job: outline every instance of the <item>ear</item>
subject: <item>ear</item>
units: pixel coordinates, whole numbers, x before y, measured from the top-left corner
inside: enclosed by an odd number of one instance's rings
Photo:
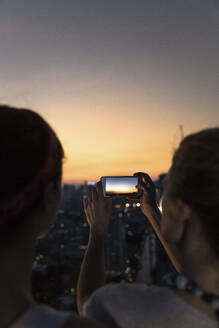
[[[55,189],[56,191],[55,187],[55,183],[53,182],[51,182],[47,184],[44,189],[43,193],[43,197],[44,201],[46,204],[50,204],[54,202],[55,200],[55,196],[56,194]]]
[[[175,244],[175,245],[180,243],[183,239],[185,235],[187,227],[191,217],[191,208],[186,204],[180,200],[176,199],[168,205],[168,211],[163,212],[163,216],[162,229],[162,233],[165,239],[168,243]]]
[[[191,218],[191,214],[192,212],[191,207],[187,204],[180,200],[177,200],[176,202],[178,209],[178,210],[181,215],[180,214],[180,218],[182,221],[186,221],[190,219]]]
[[[179,243],[184,237],[186,232],[186,228],[192,216],[192,211],[191,207],[182,201],[180,200],[176,200],[175,207],[176,211],[174,216],[175,235],[173,239],[174,241],[174,243]]]
[[[37,239],[44,237],[48,232],[51,228],[54,225],[58,207],[59,207],[61,199],[61,183],[59,184],[60,183],[54,181],[49,183],[45,186],[43,191],[42,194],[42,206],[40,210],[40,215],[41,219],[36,221],[38,222],[36,224],[37,228],[36,229],[37,233],[36,235]]]
[[[44,203],[46,206],[50,205],[54,205],[57,201],[57,194],[59,190],[58,182],[54,181],[52,182],[50,182],[47,184],[46,185],[43,192],[43,197]]]

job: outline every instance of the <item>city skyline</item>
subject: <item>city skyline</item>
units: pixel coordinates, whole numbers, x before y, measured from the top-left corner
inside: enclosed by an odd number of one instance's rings
[[[97,181],[103,176],[115,176],[132,175],[136,172],[148,172],[154,180],[162,173],[167,172],[171,164],[171,158],[181,139],[181,132],[178,126],[183,125],[185,136],[204,128],[219,126],[219,3],[215,0],[179,0],[113,1],[87,0],[71,1],[46,0],[42,3],[31,0],[20,0],[15,2],[0,0],[0,40],[1,44],[0,67],[0,103],[33,109],[42,115],[54,129],[62,142],[67,159],[63,167],[63,183],[82,183],[86,181]]]

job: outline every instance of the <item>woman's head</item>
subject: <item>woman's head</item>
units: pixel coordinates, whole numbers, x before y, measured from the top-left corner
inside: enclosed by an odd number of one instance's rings
[[[40,115],[31,110],[10,107],[8,106],[0,106],[0,181],[1,185],[0,194],[0,241],[10,239],[12,235],[16,233],[17,228],[21,226],[28,218],[34,212],[45,209],[45,190],[52,184],[54,187],[54,194],[57,193],[57,208],[60,200],[58,196],[58,191],[60,191],[62,172],[62,161],[64,157],[64,152],[60,142],[52,128],[48,124]],[[51,209],[50,214],[53,214]]]
[[[172,165],[168,174],[166,191],[164,197],[164,210],[168,211],[168,216],[176,216],[176,206],[178,203],[178,210],[181,216],[183,215],[185,220],[192,214],[198,218],[205,236],[219,257],[219,128],[213,128],[204,130],[194,134],[190,135],[183,140],[173,157]]]

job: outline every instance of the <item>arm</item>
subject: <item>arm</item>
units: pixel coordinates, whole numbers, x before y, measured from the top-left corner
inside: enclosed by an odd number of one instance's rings
[[[91,230],[89,236],[88,247],[85,254],[81,267],[78,281],[77,286],[77,304],[79,313],[81,314],[83,309],[83,305],[92,293],[94,291],[99,288],[105,284],[104,260],[104,236],[98,235],[95,231]]]
[[[153,228],[164,248],[171,261],[175,268],[178,272],[181,272],[181,267],[180,254],[177,248],[173,245],[167,244],[161,233],[161,214],[159,209],[157,206],[150,210],[152,211],[148,211],[146,215],[152,225]]]
[[[112,199],[104,199],[101,182],[98,182],[97,186],[93,188],[92,192],[89,197],[84,199],[84,208],[87,220],[89,224],[90,228],[88,247],[85,254],[81,267],[78,281],[77,286],[77,304],[79,313],[81,314],[83,310],[83,306],[85,302],[93,292],[97,289],[101,287],[105,284],[104,259],[104,242],[112,207]]]
[[[161,242],[169,257],[175,268],[179,272],[181,272],[181,256],[179,250],[173,245],[167,243],[163,237],[161,231],[161,213],[157,205],[156,200],[156,194],[155,187],[151,179],[147,174],[143,173],[136,173],[135,175],[139,177],[140,183],[139,188],[142,192],[141,196],[139,200],[141,204],[141,209],[144,215],[147,217]]]

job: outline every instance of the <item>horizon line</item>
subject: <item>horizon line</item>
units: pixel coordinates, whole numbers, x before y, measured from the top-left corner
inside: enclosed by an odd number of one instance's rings
[[[95,181],[95,183],[100,180],[98,179],[77,179],[79,180],[75,179],[63,179],[62,182],[62,184],[66,184],[79,185],[84,185],[85,183],[90,184],[94,183]],[[154,182],[155,181],[159,179],[159,175],[166,174],[164,173],[165,172],[161,173],[155,176],[151,176],[151,178]]]

